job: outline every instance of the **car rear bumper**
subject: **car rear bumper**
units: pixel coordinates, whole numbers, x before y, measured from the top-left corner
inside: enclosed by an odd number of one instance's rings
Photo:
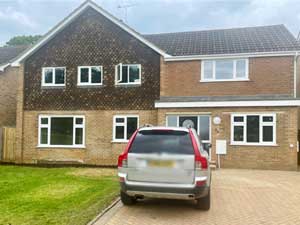
[[[199,186],[201,187],[196,186],[192,188],[180,188],[160,187],[138,186],[127,185],[125,182],[120,182],[121,188],[121,190],[130,196],[136,196],[143,197],[156,198],[177,199],[187,200],[196,199],[203,197],[207,195],[209,190],[209,186]]]
[[[207,195],[210,187],[210,183],[206,176],[200,177],[196,177],[194,184],[181,184],[161,183],[139,182],[135,181],[131,181],[127,180],[126,174],[118,173],[119,177],[122,178],[122,182],[120,182],[121,190],[130,196],[136,196],[154,198],[180,199],[197,199],[203,197]],[[203,183],[200,186],[196,185],[197,181]]]

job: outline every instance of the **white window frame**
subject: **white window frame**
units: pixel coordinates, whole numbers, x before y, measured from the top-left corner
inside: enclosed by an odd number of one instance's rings
[[[202,60],[201,63],[201,73],[200,82],[217,82],[236,81],[249,81],[249,59],[247,58],[238,58],[234,59],[226,59],[208,60]],[[221,60],[232,60],[233,62],[233,78],[229,79],[216,79],[216,61],[220,61]],[[245,72],[245,77],[240,78],[236,77],[236,62],[241,60],[245,60],[245,67],[246,65]],[[207,61],[211,61],[213,64],[213,77],[209,79],[204,77],[204,63]]]
[[[64,87],[66,82],[66,76],[67,70],[66,72],[66,67],[42,67],[42,86],[47,87]],[[64,77],[64,83],[62,84],[56,84],[55,81],[55,69],[64,69],[65,72]],[[45,70],[49,70],[52,69],[52,83],[45,83]]]
[[[39,115],[38,120],[38,147],[53,148],[85,148],[85,116],[81,115]],[[71,145],[52,145],[50,144],[51,130],[51,119],[54,118],[71,118],[69,117],[73,118],[73,144]],[[82,135],[83,137],[82,144],[75,144],[76,136],[76,128],[81,128],[83,129],[83,133]],[[47,128],[48,130],[47,144],[42,144],[41,141],[41,128]],[[43,118],[47,118],[48,120],[48,124],[42,124],[41,121]],[[83,120],[82,124],[76,124],[76,119],[78,118],[83,119]]]
[[[78,73],[77,81],[77,85],[80,86],[98,86],[103,85],[103,66],[78,66],[78,68],[77,75]],[[97,67],[100,68],[101,72],[101,83],[92,83],[92,69],[93,67]],[[88,78],[88,82],[81,82],[81,69],[88,69],[89,71]]]
[[[277,138],[276,133],[276,125],[277,127],[276,120],[276,113],[245,113],[241,114],[231,114],[231,145],[241,145],[260,146],[258,145],[267,146],[275,146],[277,145],[276,138]],[[254,143],[250,142],[247,142],[247,116],[259,116],[259,142]],[[271,142],[264,142],[263,139],[263,127],[265,126],[272,126],[273,128],[273,141]],[[234,141],[234,127],[237,126],[243,126],[243,141]],[[263,122],[263,117],[273,117],[273,121],[271,122]],[[243,122],[234,122],[234,117],[244,117]]]
[[[137,118],[137,128],[139,128],[139,115],[115,115],[113,118],[113,142],[120,142],[126,143],[130,140],[127,139],[127,118]],[[124,138],[122,139],[117,139],[116,136],[116,126],[124,126]],[[118,118],[120,118],[124,119],[124,122],[116,122],[117,117]]]
[[[119,86],[120,85],[140,85],[141,83],[141,78],[142,80],[141,74],[142,74],[141,72],[142,68],[141,64],[125,64],[119,63],[119,64],[115,66],[115,85]],[[139,78],[137,82],[129,82],[129,78],[130,76],[129,72],[130,70],[130,66],[138,66],[139,68]],[[122,70],[123,66],[127,66],[128,68],[127,67],[128,73],[127,71],[128,77],[128,82],[126,83],[117,83],[120,82],[122,79]],[[118,80],[118,68],[120,65],[120,80]]]

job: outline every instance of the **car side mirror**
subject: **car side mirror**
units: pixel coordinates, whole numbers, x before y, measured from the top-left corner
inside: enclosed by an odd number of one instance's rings
[[[210,142],[208,145],[208,148],[211,148],[212,146],[212,144]]]

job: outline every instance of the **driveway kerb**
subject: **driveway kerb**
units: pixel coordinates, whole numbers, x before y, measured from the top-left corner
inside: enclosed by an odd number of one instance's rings
[[[103,225],[107,223],[110,218],[123,206],[121,202],[119,196],[117,199],[106,208],[91,221],[86,225]]]

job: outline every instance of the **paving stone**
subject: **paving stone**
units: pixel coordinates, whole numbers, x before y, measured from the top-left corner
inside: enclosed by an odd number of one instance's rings
[[[185,224],[190,225],[198,224],[215,225],[286,225],[296,225],[300,224],[300,217],[299,213],[300,207],[300,172],[274,171],[246,170],[238,170],[222,169],[213,171],[212,186],[212,203],[210,211],[201,211],[194,209],[193,202],[187,201],[161,200],[146,200],[130,207],[126,206],[120,207],[106,224],[109,225],[129,224],[150,225],[164,225],[168,224],[177,225]]]

